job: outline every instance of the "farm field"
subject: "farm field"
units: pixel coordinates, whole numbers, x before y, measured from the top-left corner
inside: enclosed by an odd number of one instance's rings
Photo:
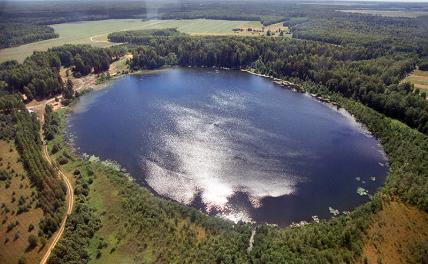
[[[404,81],[408,81],[413,84],[414,84],[415,88],[417,88],[423,90],[428,91],[428,71],[414,70],[409,76],[404,79]]]
[[[240,21],[218,20],[199,19],[179,20],[155,20],[143,21],[139,19],[110,19],[112,20],[89,21],[59,24],[51,25],[59,35],[59,38],[46,40],[27,44],[16,47],[3,49],[0,50],[0,62],[11,60],[16,60],[21,62],[35,51],[43,51],[49,48],[66,44],[89,44],[99,47],[104,47],[112,45],[106,38],[109,33],[126,30],[152,29],[175,28],[184,33],[196,35],[229,35],[234,34],[233,29],[239,27],[244,24],[256,27],[261,27],[260,21]]]

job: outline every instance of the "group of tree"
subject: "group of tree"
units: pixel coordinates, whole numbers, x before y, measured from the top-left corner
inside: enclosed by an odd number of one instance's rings
[[[338,34],[353,40],[366,39],[364,32],[375,32],[379,35],[387,31],[394,32],[393,28],[397,27],[396,33],[400,34],[406,31],[411,42],[413,33],[408,30],[408,25],[423,30],[424,24],[415,19],[403,18],[382,18],[374,16],[370,18],[366,16],[338,11],[344,9],[343,5],[339,5],[332,3],[328,5],[320,5],[316,3],[298,3],[283,1],[268,1],[269,3],[257,1],[210,1],[203,4],[195,4],[195,0],[187,0],[178,2],[170,1],[155,3],[149,3],[137,1],[128,1],[126,5],[112,1],[107,4],[99,2],[87,2],[83,4],[70,1],[53,1],[49,2],[37,1],[22,3],[18,1],[8,2],[7,8],[3,9],[0,15],[0,23],[10,28],[8,33],[4,35],[0,34],[3,43],[13,43],[20,44],[47,38],[56,37],[47,25],[86,20],[99,20],[119,18],[156,19],[216,19],[258,21],[265,25],[286,21],[286,25],[292,27],[294,33],[300,37],[311,39],[321,39],[337,43],[342,43],[344,38],[337,38]],[[371,4],[370,9],[402,9],[409,10],[416,9],[420,11],[427,10],[426,5],[419,3],[391,3],[387,6],[380,2]],[[356,2],[352,4],[354,9],[367,8],[364,4]],[[364,20],[370,20],[367,24]],[[31,28],[35,30],[26,30]]]
[[[60,121],[58,117],[53,110],[52,106],[46,104],[44,118],[43,130],[44,138],[49,141],[53,139],[55,135],[59,132],[60,128]]]
[[[8,61],[0,64],[0,80],[5,83],[4,89],[11,93],[18,92],[24,94],[30,101],[34,98],[48,98],[66,92],[68,88],[67,84],[64,84],[63,80],[60,74],[61,67],[68,67],[72,68],[73,74],[78,77],[86,75],[92,72],[97,73],[107,71],[112,60],[116,59],[122,55],[123,51],[119,48],[104,49],[96,48],[86,45],[65,45],[65,46],[53,48],[44,52],[36,52],[21,64],[14,61]]]
[[[419,69],[423,71],[428,71],[428,59],[425,59],[421,61],[418,65]]]
[[[123,31],[110,33],[108,36],[109,41],[117,43],[123,43],[127,42],[128,43],[139,44],[139,45],[143,44],[147,44],[151,41],[157,41],[157,39],[164,37],[178,36],[183,34],[178,31],[177,29],[173,28],[169,28],[165,29],[150,29],[130,31]]]
[[[215,16],[266,16],[266,21],[285,20],[297,39],[216,37],[193,37],[177,34],[149,34],[139,31],[110,34],[110,41],[127,42],[134,55],[129,65],[133,70],[157,68],[166,65],[177,65],[203,67],[251,68],[255,71],[276,77],[290,79],[302,86],[304,91],[328,98],[344,107],[369,129],[382,144],[389,160],[389,175],[382,190],[367,203],[347,215],[342,215],[331,220],[295,228],[280,229],[269,226],[258,227],[253,250],[249,255],[246,251],[250,232],[249,226],[242,224],[234,225],[225,221],[207,216],[180,204],[158,198],[128,180],[122,173],[98,164],[82,162],[76,177],[76,208],[67,223],[64,237],[54,251],[50,263],[87,263],[90,259],[88,244],[100,226],[99,218],[88,205],[88,194],[94,177],[93,170],[106,174],[120,196],[121,218],[117,220],[119,233],[133,234],[133,244],[143,252],[148,247],[151,255],[159,262],[236,263],[240,262],[261,263],[349,263],[361,260],[364,236],[374,214],[382,209],[382,203],[392,199],[400,199],[427,212],[428,204],[428,104],[425,95],[408,84],[401,84],[401,79],[418,65],[422,69],[427,55],[427,18],[386,18],[340,13],[327,7],[312,8],[309,4],[302,8],[292,4],[286,8],[277,7],[269,17],[262,6],[256,12],[253,4],[249,3],[244,14],[227,10]],[[5,95],[4,92],[25,94],[29,98],[43,98],[63,93],[65,97],[73,96],[70,87],[62,82],[59,72],[61,66],[71,67],[76,76],[105,71],[110,63],[125,52],[121,47],[104,49],[69,45],[42,52],[37,52],[21,64],[9,62],[0,65],[1,92],[4,97],[0,97],[0,135],[14,139],[23,162],[42,199],[41,205],[47,219],[41,223],[42,230],[48,235],[59,225],[58,209],[62,205],[65,189],[56,180],[55,171],[42,159],[38,125],[35,117],[26,111],[17,95]],[[45,139],[54,139],[61,127],[55,112],[46,109]],[[192,11],[171,9],[161,16],[204,17],[210,15],[200,7],[194,7]],[[197,241],[196,228],[203,231],[204,236]],[[391,118],[400,120],[425,134],[410,128]],[[64,151],[57,147],[55,152],[62,156]]]
[[[153,36],[147,37],[134,37],[132,32],[123,32],[119,41],[137,45],[133,50],[133,58],[130,63],[131,69],[152,69],[167,65],[176,65],[206,67],[251,68],[258,72],[281,78],[296,78],[300,80],[311,81],[324,86],[347,97],[357,100],[389,116],[400,120],[424,133],[428,133],[428,103],[425,99],[427,95],[416,90],[409,84],[399,84],[405,75],[414,69],[419,57],[417,52],[389,50],[375,50],[371,47],[348,45],[341,46],[315,41],[274,38],[207,37],[176,36],[166,37],[159,37]]]
[[[40,223],[40,235],[48,237],[56,231],[60,224],[62,217],[62,208],[65,198],[65,188],[55,169],[47,162],[42,153],[42,144],[39,133],[40,126],[35,115],[27,111],[19,95],[3,94],[0,98],[1,111],[0,112],[0,120],[1,126],[6,128],[0,130],[0,138],[4,140],[14,140],[17,149],[22,162],[28,174],[31,184],[36,188],[37,192],[38,201],[37,205],[43,210],[44,215]]]
[[[428,173],[428,137],[421,133],[393,119],[388,118],[374,110],[350,99],[343,98],[323,87],[313,84],[305,84],[304,89],[309,92],[328,97],[337,102],[351,113],[361,122],[366,125],[376,138],[380,140],[388,157],[389,163],[389,174],[384,186],[378,193],[373,196],[369,202],[357,208],[349,214],[339,216],[329,221],[322,221],[318,224],[313,223],[302,227],[281,229],[269,226],[263,226],[257,229],[253,251],[251,253],[252,263],[281,263],[285,262],[298,263],[357,263],[364,260],[362,255],[366,232],[372,221],[372,216],[381,210],[385,202],[398,199],[415,206],[428,213],[428,182],[427,177]],[[405,254],[410,263],[423,263],[420,250],[427,250],[427,243],[411,248]]]
[[[86,197],[91,186],[91,179],[97,180],[103,174],[117,190],[120,196],[121,219],[114,221],[117,226],[118,242],[117,247],[135,244],[141,254],[145,254],[146,250],[160,262],[241,263],[354,263],[362,260],[365,233],[370,225],[372,216],[381,210],[384,203],[391,199],[400,199],[426,211],[428,207],[427,177],[428,163],[428,140],[427,136],[352,99],[348,99],[322,85],[309,81],[300,81],[303,90],[330,99],[346,109],[368,128],[382,143],[389,160],[390,169],[388,178],[383,189],[372,197],[369,202],[359,207],[349,214],[337,216],[333,219],[303,226],[284,229],[261,224],[257,229],[253,250],[246,254],[251,226],[243,224],[232,224],[217,218],[207,216],[191,208],[153,196],[149,191],[128,180],[121,172],[96,162],[80,161],[79,170],[76,174],[77,184],[75,193],[79,195],[77,207],[67,224],[66,232],[58,247],[54,251],[50,263],[72,263],[79,260],[84,263],[90,261],[91,257],[87,250],[89,242],[94,236],[94,232],[101,225],[95,213],[87,208],[88,202]],[[196,240],[195,227],[204,230],[204,237]],[[418,248],[407,253],[409,260],[418,254]],[[137,258],[141,256],[134,252],[133,256]],[[130,233],[134,236],[120,235]]]
[[[53,38],[57,38],[59,35],[55,33],[53,28],[45,25],[38,25],[22,23],[0,23],[0,32],[2,32],[0,35],[0,48],[4,48],[16,46],[24,44]]]

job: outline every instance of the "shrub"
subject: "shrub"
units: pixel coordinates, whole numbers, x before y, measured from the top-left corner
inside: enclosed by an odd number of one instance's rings
[[[24,256],[21,256],[18,262],[18,264],[25,264],[26,262]]]
[[[62,156],[57,159],[57,160],[60,165],[63,165],[68,163],[68,159]]]
[[[418,65],[420,70],[424,71],[428,71],[428,60],[424,61],[423,61],[418,64],[420,65]]]
[[[29,234],[28,240],[29,246],[28,244],[28,249],[30,250],[34,249],[37,245],[38,241],[36,236],[31,234],[30,236]]]
[[[51,154],[55,154],[56,153],[59,151],[59,147],[58,144],[54,144],[51,150]]]

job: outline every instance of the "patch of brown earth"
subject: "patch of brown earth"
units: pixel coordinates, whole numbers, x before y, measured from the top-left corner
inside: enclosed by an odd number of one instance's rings
[[[428,244],[428,214],[415,207],[399,202],[392,201],[385,204],[383,210],[376,215],[373,223],[369,229],[367,235],[368,239],[363,250],[362,263],[372,263],[381,264],[379,263],[392,264],[407,263],[415,261],[415,255],[420,255],[422,251],[418,247],[421,243]]]

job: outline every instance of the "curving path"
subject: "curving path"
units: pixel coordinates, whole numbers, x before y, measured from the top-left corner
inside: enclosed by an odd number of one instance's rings
[[[45,264],[49,258],[51,254],[52,251],[58,242],[62,235],[65,229],[65,227],[66,221],[68,217],[72,212],[73,207],[74,203],[74,193],[72,185],[70,181],[64,173],[58,167],[58,172],[61,177],[65,183],[67,188],[66,203],[67,201],[67,210],[62,221],[59,229],[54,236],[54,237],[46,252],[42,258],[40,262],[40,264]],[[43,146],[43,151],[45,158],[49,163],[53,167],[53,163],[47,149],[47,145],[45,143]]]
[[[252,229],[252,231],[249,241],[249,245],[247,249],[247,253],[250,254],[252,250],[254,243],[254,239],[256,232],[256,228],[258,227],[254,226]]]

